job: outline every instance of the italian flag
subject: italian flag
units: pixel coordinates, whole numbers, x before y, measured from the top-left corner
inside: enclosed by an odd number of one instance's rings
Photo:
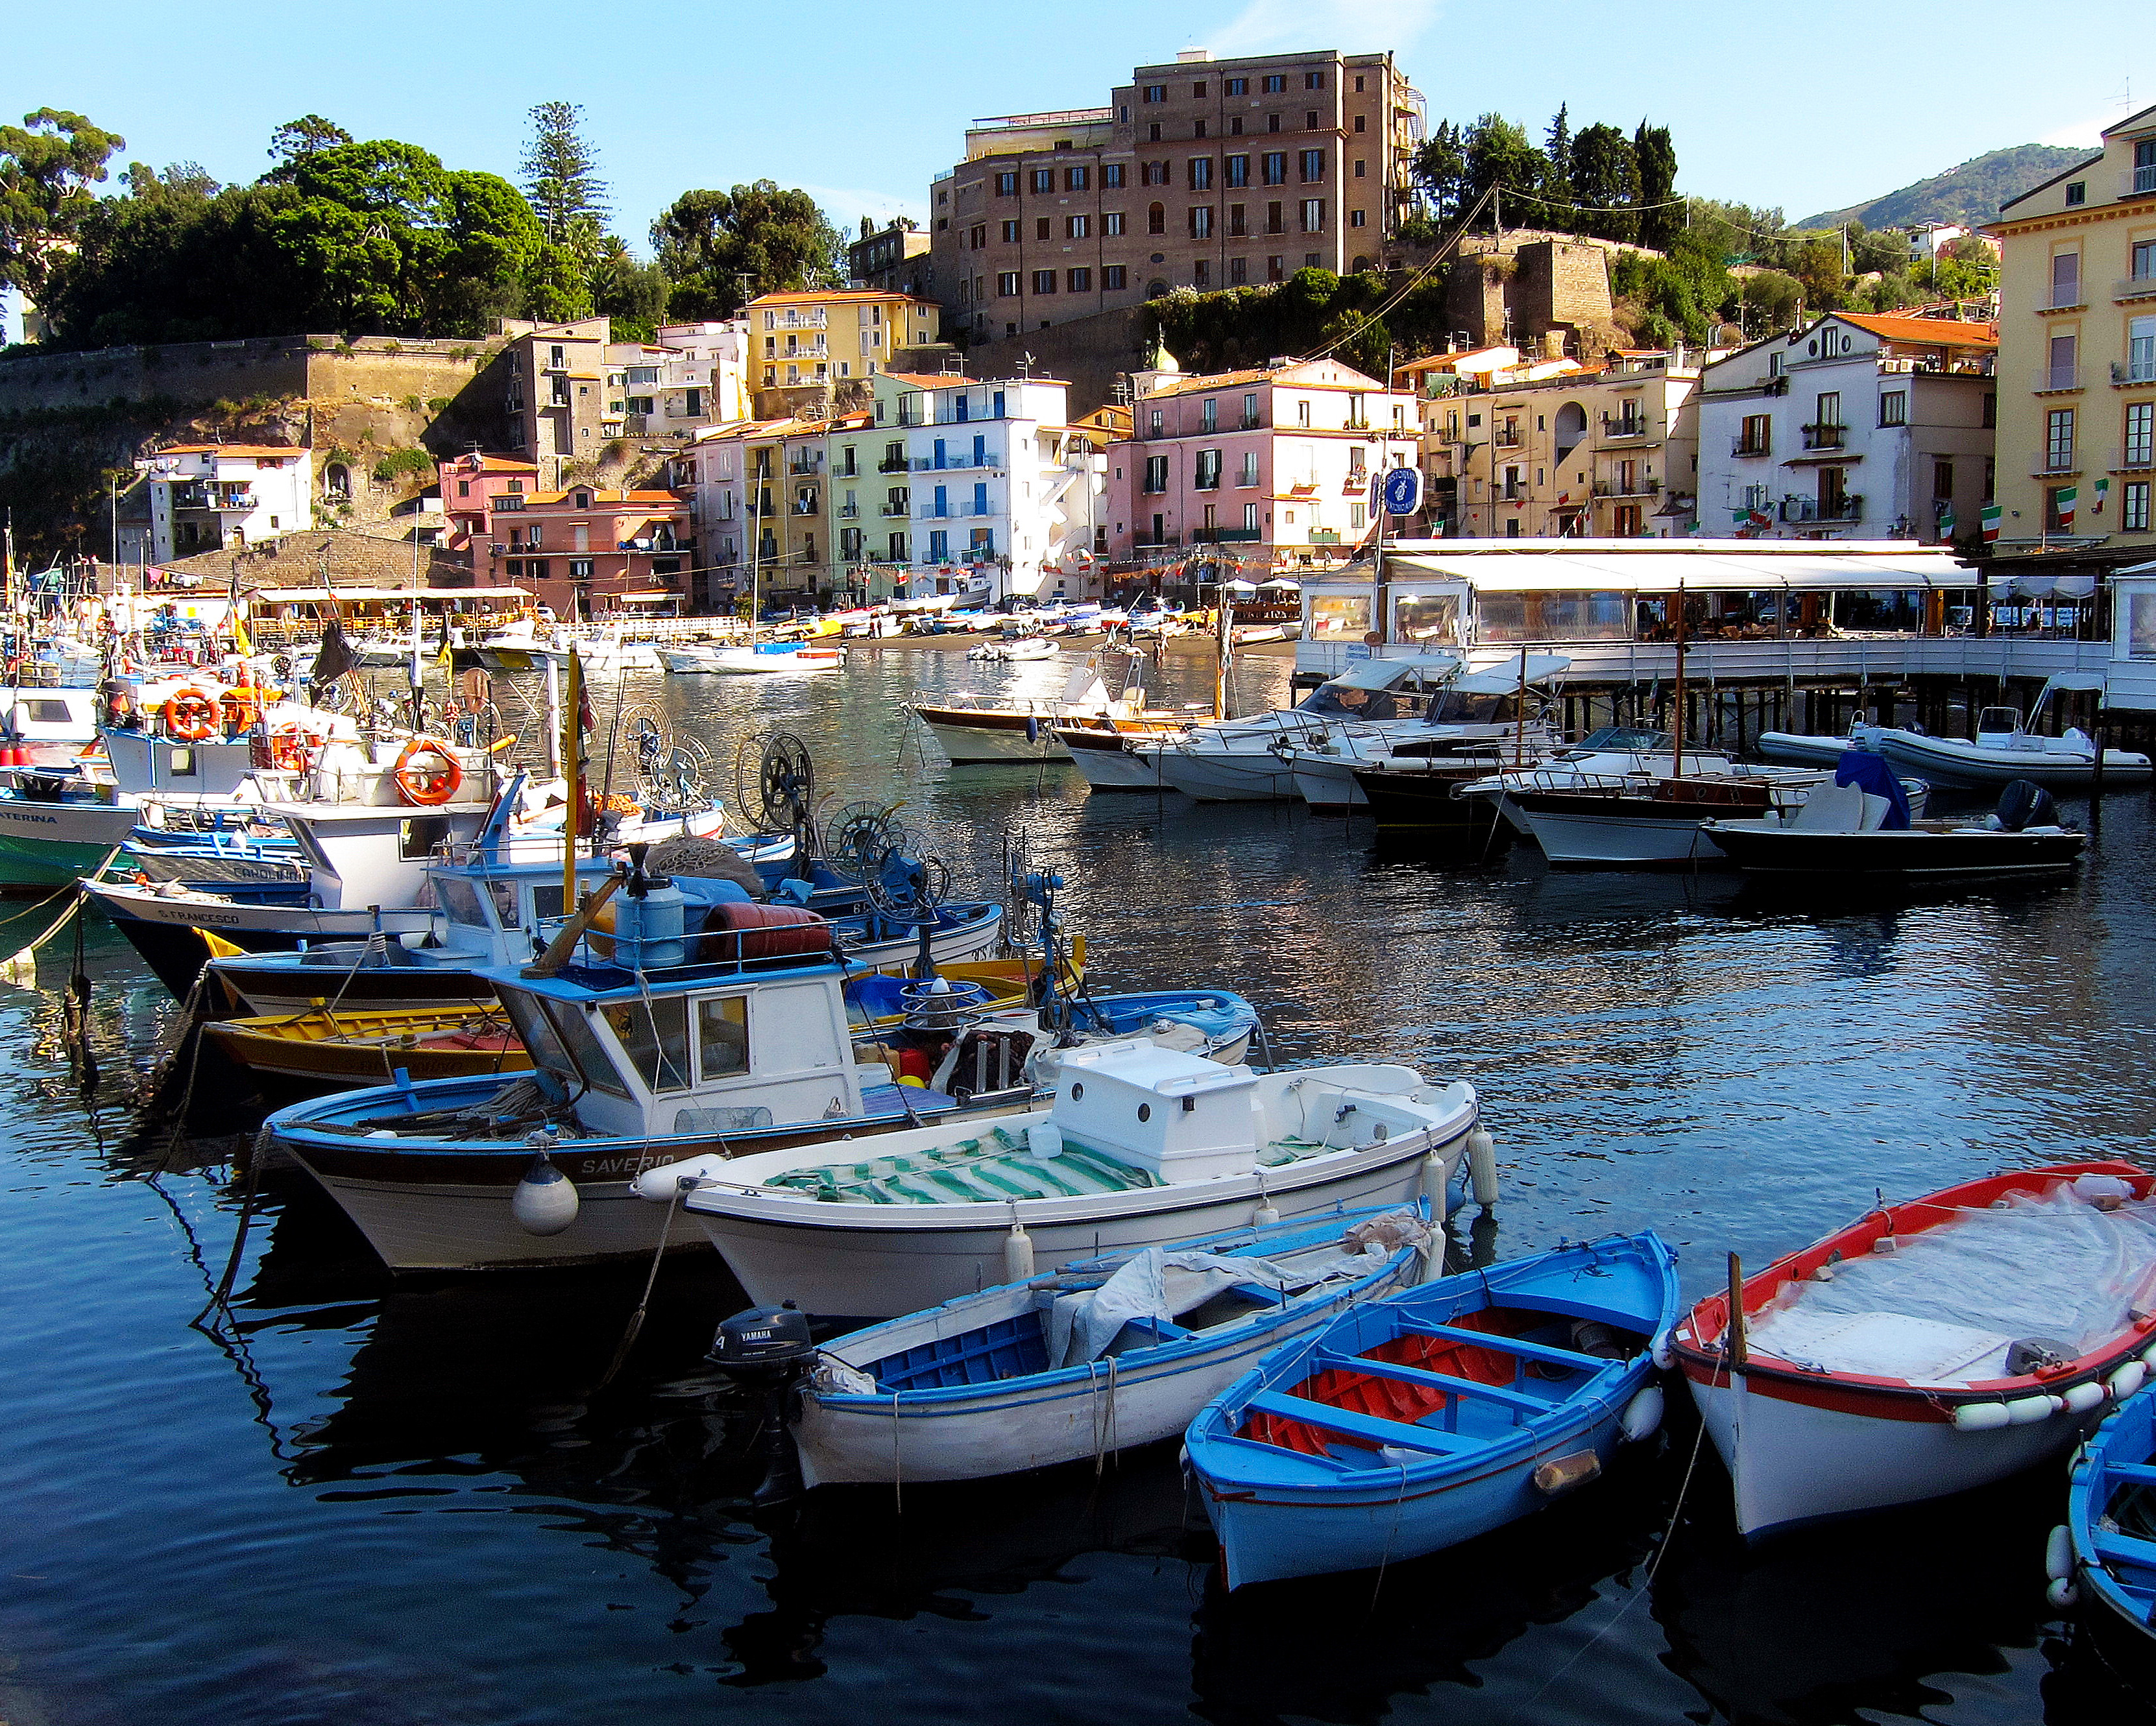
[[[1995,504],[1986,504],[1981,510],[1981,522],[1982,537],[1986,543],[1994,542],[1999,539],[2001,531],[2003,511],[2001,506]]]
[[[2098,477],[2094,483],[2094,495],[2092,505],[2092,513],[2101,515],[2103,511],[2110,484],[2108,477]]]
[[[1954,535],[1956,523],[1954,514],[1950,505],[1946,505],[1939,510],[1937,526],[1937,535],[1941,541],[1950,541]]]
[[[2056,511],[2061,530],[2071,532],[2074,527],[2079,489],[2075,486],[2067,486],[2060,489],[2056,494]]]

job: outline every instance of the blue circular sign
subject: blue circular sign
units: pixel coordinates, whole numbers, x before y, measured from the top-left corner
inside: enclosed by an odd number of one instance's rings
[[[1382,479],[1382,504],[1387,513],[1395,516],[1411,516],[1419,509],[1422,497],[1422,476],[1419,469],[1413,467],[1397,467],[1386,471]]]

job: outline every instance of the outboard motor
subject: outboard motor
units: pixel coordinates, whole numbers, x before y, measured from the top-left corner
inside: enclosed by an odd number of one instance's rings
[[[751,1501],[760,1508],[798,1498],[804,1489],[790,1424],[798,1411],[800,1390],[816,1354],[807,1318],[790,1299],[778,1307],[755,1307],[723,1319],[706,1359],[731,1377],[760,1394],[761,1406],[757,1447],[765,1463],[764,1475]]]
[[[1993,818],[1999,830],[2018,833],[2030,827],[2052,826],[2060,824],[2055,801],[2046,789],[2027,779],[2015,779],[2005,786]]]

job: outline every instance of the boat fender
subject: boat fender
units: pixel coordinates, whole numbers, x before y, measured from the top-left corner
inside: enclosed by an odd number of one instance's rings
[[[1592,1449],[1572,1453],[1543,1463],[1534,1469],[1531,1478],[1537,1489],[1547,1497],[1556,1498],[1598,1478],[1601,1471],[1600,1459]]]
[[[1449,1177],[1444,1158],[1434,1150],[1422,1159],[1422,1194],[1429,1206],[1429,1214],[1434,1217],[1442,1217],[1449,1213]]]
[[[1021,1223],[1014,1221],[1004,1243],[1005,1280],[1013,1283],[1022,1282],[1035,1275],[1035,1254],[1033,1240]]]
[[[1650,1348],[1650,1360],[1657,1370],[1668,1371],[1675,1360],[1671,1332],[1666,1329],[1654,1337]]]
[[[2108,1381],[2112,1394],[2122,1402],[2139,1390],[2148,1375],[2148,1367],[2140,1359],[2128,1360],[2112,1374]]]
[[[2049,1396],[2035,1396],[2010,1400],[2004,1404],[2007,1416],[2007,1424],[2012,1426],[2029,1425],[2047,1418],[2062,1406],[2061,1400]]]
[[[1065,1145],[1060,1127],[1052,1121],[1043,1121],[1029,1126],[1026,1132],[1028,1154],[1037,1160],[1049,1160],[1061,1156]]]
[[[1487,1211],[1497,1202],[1498,1184],[1494,1136],[1478,1127],[1468,1134],[1467,1147],[1472,1196],[1476,1206]]]
[[[2084,1413],[2102,1405],[2107,1399],[2106,1387],[2101,1383],[2091,1381],[2076,1385],[2064,1392],[2060,1399],[2066,1412],[2076,1414]]]
[[[1664,1393],[1658,1385],[1648,1385],[1639,1391],[1626,1406],[1620,1417],[1620,1428],[1625,1442],[1639,1442],[1651,1437],[1659,1430],[1665,1411]]]
[[[1898,1250],[1898,1241],[1892,1234],[1881,1236],[1872,1242],[1871,1251],[1877,1254],[1891,1254]]]
[[[2073,1573],[2073,1560],[2070,1531],[2066,1524],[2058,1524],[2051,1529],[2046,1542],[2045,1563],[2047,1579],[2054,1582],[2071,1580]]]
[[[564,1232],[576,1221],[581,1204],[576,1186],[552,1163],[543,1146],[535,1145],[533,1156],[513,1191],[511,1203],[513,1220],[527,1233],[548,1237]]]
[[[2003,1428],[2011,1423],[2007,1405],[2003,1402],[1989,1401],[1959,1405],[1953,1411],[1952,1421],[1956,1429],[1965,1432],[1990,1432]]]
[[[2143,1349],[2139,1357],[2143,1363],[2151,1367],[2156,1367],[2156,1344],[2152,1344],[2149,1347]]]
[[[2052,1580],[2047,1586],[2046,1595],[2047,1601],[2056,1609],[2063,1611],[2071,1608],[2079,1600],[2078,1590],[2071,1580],[2064,1579]]]

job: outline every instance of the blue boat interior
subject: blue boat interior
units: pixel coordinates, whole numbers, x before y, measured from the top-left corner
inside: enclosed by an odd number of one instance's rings
[[[2156,1402],[2146,1393],[2129,1401],[2097,1432],[2084,1467],[2092,1472],[2086,1497],[2077,1489],[2074,1513],[2083,1523],[2076,1532],[2081,1547],[2102,1573],[2092,1580],[2107,1605],[2146,1631],[2156,1626]]]

